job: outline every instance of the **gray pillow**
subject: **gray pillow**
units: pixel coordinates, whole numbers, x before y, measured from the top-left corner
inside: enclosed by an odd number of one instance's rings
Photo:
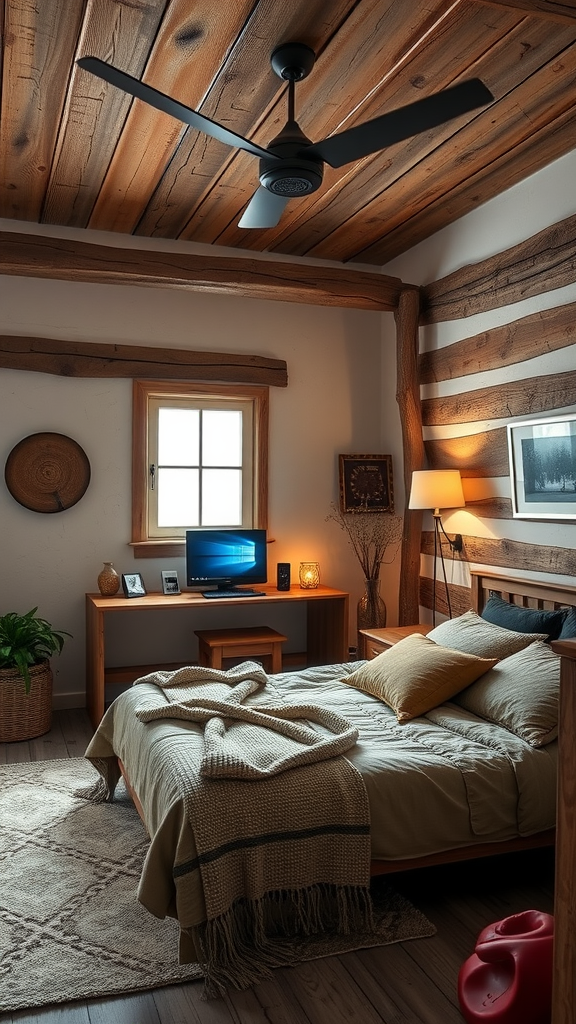
[[[427,634],[428,638],[443,646],[482,657],[491,657],[501,659],[509,657],[537,640],[544,640],[548,638],[546,633],[528,633],[510,630],[488,622],[471,609],[459,617],[443,622]]]
[[[549,610],[518,606],[503,599],[497,594],[492,592],[481,614],[482,618],[496,625],[515,631],[529,633],[545,633],[552,640],[559,637],[567,615],[567,609]]]
[[[471,685],[454,697],[452,701],[481,718],[500,725],[535,747],[543,746],[558,737],[558,708],[560,677],[560,657],[554,653],[546,642],[538,641],[500,662]]]

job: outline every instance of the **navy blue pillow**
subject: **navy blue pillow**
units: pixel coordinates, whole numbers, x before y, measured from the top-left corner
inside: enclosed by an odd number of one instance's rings
[[[550,610],[542,610],[534,608],[525,608],[509,603],[496,594],[492,592],[481,614],[482,618],[496,625],[519,632],[546,634],[550,640],[558,639],[565,624],[568,609]]]
[[[570,607],[566,613],[562,629],[557,639],[567,639],[576,638],[576,608]]]

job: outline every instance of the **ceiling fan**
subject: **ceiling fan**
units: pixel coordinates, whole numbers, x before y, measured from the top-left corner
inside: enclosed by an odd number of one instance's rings
[[[315,52],[305,44],[293,42],[276,47],[271,56],[272,69],[282,79],[288,82],[288,120],[281,132],[264,148],[113,66],[93,56],[82,57],[76,62],[81,68],[166,113],[228,145],[244,150],[260,159],[259,178],[261,183],[238,222],[241,228],[271,228],[277,225],[289,199],[315,192],[322,183],[324,162],[335,168],[362,158],[491,102],[495,98],[480,79],[473,78],[314,143],[306,137],[295,120],[295,83],[309,76],[315,62]]]

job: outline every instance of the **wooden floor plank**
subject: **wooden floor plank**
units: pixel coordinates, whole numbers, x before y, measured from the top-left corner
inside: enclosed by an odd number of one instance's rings
[[[206,1000],[203,996],[203,983],[194,983],[180,986],[171,986],[156,990],[152,995],[162,1024],[240,1024],[240,1019],[225,999]]]
[[[388,946],[358,951],[342,961],[347,970],[352,970],[358,985],[377,1013],[388,1024],[404,1024],[407,1020],[412,1024],[461,1024],[461,1015],[458,1007],[456,990],[448,996],[436,986],[429,976],[409,955],[404,945],[396,944]],[[388,987],[393,978],[393,988]]]
[[[382,1018],[374,1009],[350,974],[344,971],[338,956],[306,962],[293,969],[294,973],[293,991],[298,1002],[312,1024],[382,1024]]]
[[[12,1013],[12,1024],[90,1024],[87,1009],[85,1003],[75,1003],[64,1006],[52,1007],[45,1010],[31,1011],[25,1010]],[[4,1018],[0,1017],[1,1023],[5,1024]],[[109,1024],[116,1024],[112,1020]]]
[[[30,762],[32,759],[29,741],[13,742],[3,744],[5,751],[5,763],[9,764]]]
[[[68,753],[62,730],[61,719],[59,714],[53,714],[51,727],[50,731],[41,736],[29,741],[30,753],[31,761],[63,759],[68,757]]]
[[[230,992],[225,999],[235,1013],[240,1024],[301,1024],[309,1024],[309,1018],[298,1001],[295,992],[299,985],[299,974],[292,969],[288,968],[275,971],[272,979],[264,981],[246,992]]]
[[[94,732],[86,709],[68,709],[59,712],[58,716],[63,737],[69,757],[83,757],[87,746]]]
[[[88,1001],[88,1012],[90,1024],[161,1024],[161,1019],[159,1015],[151,992],[147,992],[95,1001]]]

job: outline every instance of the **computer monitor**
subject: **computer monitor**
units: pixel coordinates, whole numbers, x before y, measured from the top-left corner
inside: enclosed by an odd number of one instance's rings
[[[186,531],[186,578],[188,586],[214,587],[218,590],[229,590],[241,585],[261,584],[267,582],[267,560],[266,531],[259,529],[239,529],[205,530],[201,529]]]

